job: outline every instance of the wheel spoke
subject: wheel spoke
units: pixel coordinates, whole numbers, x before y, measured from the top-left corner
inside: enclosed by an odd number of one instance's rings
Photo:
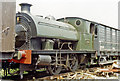
[[[70,54],[70,59],[73,59],[69,61],[69,70],[75,72],[73,71],[77,70],[78,64],[78,60],[76,55],[72,54],[71,56]]]
[[[48,72],[52,75],[56,75],[60,73],[62,69],[62,67],[61,66],[55,67],[57,66],[48,66]]]

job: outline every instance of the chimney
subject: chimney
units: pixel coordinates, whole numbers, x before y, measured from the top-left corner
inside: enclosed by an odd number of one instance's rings
[[[26,3],[22,3],[18,5],[22,6],[21,7],[21,12],[28,13],[30,13],[30,7],[33,5]]]

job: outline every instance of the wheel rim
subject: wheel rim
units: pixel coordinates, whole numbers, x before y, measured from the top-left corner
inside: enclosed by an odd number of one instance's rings
[[[75,72],[73,71],[77,70],[78,66],[78,59],[76,55],[72,54],[71,56],[70,54],[70,59],[71,59],[73,60],[69,60],[69,70]]]
[[[48,66],[48,72],[52,75],[56,75],[60,73],[62,69],[62,67],[60,66],[55,67],[57,66]]]

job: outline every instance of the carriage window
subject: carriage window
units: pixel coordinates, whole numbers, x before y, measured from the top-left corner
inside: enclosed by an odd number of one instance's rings
[[[90,26],[90,33],[93,34],[94,34],[94,24],[91,23]]]

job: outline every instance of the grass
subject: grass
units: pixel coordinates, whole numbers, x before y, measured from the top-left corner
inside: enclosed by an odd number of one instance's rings
[[[0,69],[0,77],[4,77],[4,69]],[[16,71],[19,71],[19,68],[15,68],[17,69],[10,69],[10,72],[13,73]],[[36,70],[38,72],[42,71],[46,71],[46,69],[44,68],[40,68],[42,69]],[[26,72],[25,70],[23,74],[28,74],[27,70]],[[11,76],[11,75],[7,73],[7,76]],[[17,75],[19,74],[15,74],[13,75]]]
[[[3,77],[4,75],[4,70],[2,69],[0,69],[0,77]]]

